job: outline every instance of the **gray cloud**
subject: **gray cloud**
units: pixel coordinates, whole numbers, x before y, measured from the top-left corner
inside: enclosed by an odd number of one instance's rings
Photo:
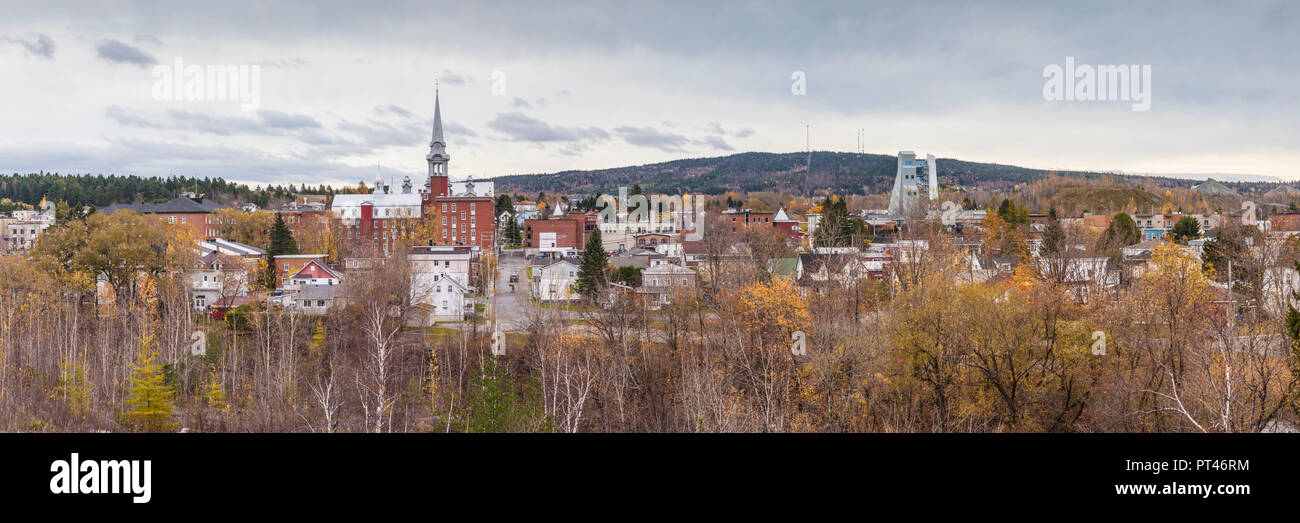
[[[455,122],[447,121],[444,125],[445,132],[451,135],[460,135],[470,137],[478,137],[477,133],[471,129],[465,126]]]
[[[704,143],[718,150],[731,151],[735,149],[732,146],[726,142],[724,138],[720,136],[709,136],[703,139]]]
[[[425,129],[423,125],[415,122],[409,122],[397,124],[375,120],[371,120],[363,123],[344,120],[337,125],[338,129],[355,135],[365,144],[375,147],[398,146],[408,146],[420,143],[429,136],[430,130]]]
[[[404,118],[411,118],[414,116],[411,112],[404,108],[393,104],[386,105],[375,106],[375,111],[381,115],[386,114],[392,114],[400,116]]]
[[[719,122],[708,122],[703,128],[708,132],[720,137],[725,136],[731,136],[739,138],[746,138],[754,134],[754,130],[750,129],[741,129],[734,131],[729,131],[723,127]]]
[[[669,152],[681,152],[683,146],[688,144],[692,141],[685,136],[678,134],[661,132],[651,127],[620,126],[613,130],[629,144],[644,147],[650,147]]]
[[[320,123],[313,117],[306,115],[300,115],[268,110],[260,110],[258,115],[263,125],[273,128],[294,130],[308,128],[321,128]]]
[[[52,59],[56,47],[54,42],[48,35],[42,34],[37,34],[29,39],[13,38],[4,37],[4,40],[21,45],[29,54],[46,59]]]
[[[432,110],[421,102],[435,70],[448,93],[497,68],[510,71],[511,95],[545,93],[557,119],[499,115],[510,103],[472,85],[451,108],[464,121],[493,123],[481,133],[546,146],[520,147],[490,139],[459,161],[520,170],[590,168],[673,159],[683,149],[711,147],[708,136],[739,148],[802,149],[803,123],[813,123],[815,142],[847,151],[854,146],[853,127],[871,128],[878,153],[918,147],[972,160],[1003,161],[1044,157],[1065,167],[1117,168],[1131,171],[1184,170],[1201,160],[1257,162],[1254,170],[1293,178],[1300,169],[1294,145],[1300,142],[1300,98],[1294,96],[1300,77],[1291,49],[1300,48],[1300,3],[1268,0],[1231,6],[1207,0],[1131,2],[1105,0],[1089,5],[1054,5],[991,1],[978,4],[880,0],[868,10],[851,1],[829,0],[801,10],[763,2],[729,3],[725,9],[679,0],[652,4],[454,3],[438,7],[444,23],[432,42],[422,0],[396,0],[381,6],[334,2],[327,8],[299,0],[265,3],[241,0],[156,9],[74,0],[66,3],[6,6],[0,32],[14,36],[41,26],[56,41],[113,34],[162,58],[168,51],[130,35],[151,33],[174,45],[183,37],[227,44],[211,59],[237,63],[293,51],[321,65],[287,74],[265,71],[266,106],[292,99],[297,111],[366,123],[366,117],[418,123],[411,145],[427,142],[428,122],[394,113],[370,114],[371,102],[357,106],[358,94],[374,89],[427,118]],[[1067,55],[1080,64],[1152,64],[1156,84],[1152,112],[1132,115],[1124,104],[1045,103],[1041,94],[1043,66],[1062,63]],[[152,135],[140,123],[172,122],[167,114],[149,116],[120,111],[116,119],[94,114],[113,102],[131,108],[135,102],[126,85],[81,85],[76,94],[98,102],[91,111],[67,109],[57,113],[68,122],[99,117],[124,136],[169,139],[175,124],[160,125]],[[64,63],[15,63],[22,74],[51,75],[18,87],[20,96],[41,99],[40,87],[58,76],[100,75],[115,62],[106,58],[90,68]],[[323,129],[300,129],[291,135],[326,148],[365,147],[363,139],[322,122]],[[634,137],[655,145],[633,146],[622,137],[585,150],[600,137],[590,129],[611,129],[627,121],[656,127]],[[37,131],[50,116],[29,107],[4,115]],[[76,128],[58,135],[58,140],[100,142],[105,128]],[[792,96],[790,74],[796,70],[808,73],[808,96]],[[53,138],[14,132],[2,137],[9,144]],[[359,87],[339,75],[373,77],[376,84]],[[680,133],[688,142],[655,140],[654,134]],[[921,23],[916,31],[898,31],[900,20]],[[598,127],[586,129],[553,125],[581,121]],[[218,130],[249,122],[208,122]],[[284,69],[305,62],[280,59]],[[716,133],[703,125],[726,121]]]
[[[500,113],[486,125],[491,129],[503,133],[512,141],[535,142],[569,142],[593,140],[601,140],[609,138],[609,133],[596,127],[580,128],[569,128],[551,125],[539,120],[518,112]]]
[[[515,97],[510,103],[510,107],[530,109],[534,107],[527,101],[519,97]]]
[[[117,105],[110,105],[104,113],[110,119],[125,127],[190,131],[221,136],[242,135],[282,135],[299,131],[318,130],[322,127],[319,121],[310,116],[267,110],[258,111],[256,117],[230,116],[216,115],[194,111],[168,110],[169,120],[151,118]],[[311,135],[311,139],[318,142],[325,140],[320,134]]]
[[[137,48],[123,42],[111,39],[103,39],[96,46],[96,54],[101,58],[113,62],[135,65],[143,67],[156,64],[157,60],[151,55]]]
[[[472,76],[455,73],[445,69],[438,74],[438,81],[441,83],[445,83],[449,85],[464,85],[473,81]]]

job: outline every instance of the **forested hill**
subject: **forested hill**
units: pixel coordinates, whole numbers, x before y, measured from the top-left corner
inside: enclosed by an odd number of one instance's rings
[[[567,171],[550,174],[509,175],[494,178],[498,191],[531,194],[541,191],[578,194],[612,190],[621,185],[640,184],[645,190],[666,193],[683,191],[717,194],[730,190],[763,191],[810,194],[828,189],[838,194],[882,193],[891,190],[896,170],[896,156],[817,151],[812,153],[810,170],[807,153],[772,153],[750,152],[719,157],[687,159],[644,165],[584,171]],[[1043,178],[1054,172],[1006,165],[970,162],[953,159],[938,158],[940,186],[975,186],[998,189]],[[1073,174],[1092,176],[1098,173],[1055,172],[1064,175]]]
[[[265,208],[271,199],[292,198],[294,194],[319,194],[332,189],[325,187],[270,186],[253,188],[219,178],[212,179],[176,176],[163,178],[153,177],[102,175],[64,175],[43,172],[39,173],[0,175],[0,198],[31,205],[39,203],[43,198],[55,202],[62,201],[74,206],[89,205],[100,207],[116,203],[150,203],[167,201],[186,191],[203,194],[209,198],[224,202],[237,201],[255,203]]]

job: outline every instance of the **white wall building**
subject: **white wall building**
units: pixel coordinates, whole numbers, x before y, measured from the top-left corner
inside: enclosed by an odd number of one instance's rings
[[[568,260],[562,259],[544,267],[533,267],[533,273],[532,293],[534,298],[543,301],[568,301],[577,299],[579,295],[575,287],[578,278],[579,266]]]
[[[895,215],[909,215],[918,211],[925,212],[927,202],[938,200],[937,168],[934,155],[930,154],[923,160],[917,160],[914,151],[899,151],[897,158],[898,162],[896,176],[889,204],[889,213]]]
[[[463,319],[467,304],[472,304],[470,278],[475,250],[467,246],[420,246],[413,249],[408,257],[411,267],[411,299],[426,306],[427,314],[417,323],[427,327],[437,321],[458,321]]]

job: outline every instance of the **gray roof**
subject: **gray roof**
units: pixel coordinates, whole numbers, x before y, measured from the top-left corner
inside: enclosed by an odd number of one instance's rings
[[[694,274],[694,271],[681,266],[669,263],[665,263],[651,267],[650,267],[642,271],[642,275],[649,274]]]
[[[336,285],[308,285],[303,287],[300,291],[293,295],[293,299],[298,300],[314,300],[323,299],[327,300],[334,299],[340,286]]]
[[[125,208],[141,214],[162,213],[170,214],[175,213],[210,213],[226,207],[208,199],[199,198],[178,197],[167,202],[161,203],[127,204],[109,205],[97,211],[103,213],[111,213]]]

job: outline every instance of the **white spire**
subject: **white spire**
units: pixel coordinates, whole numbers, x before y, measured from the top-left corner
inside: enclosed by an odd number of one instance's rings
[[[432,134],[431,147],[437,145],[441,145],[445,147],[445,143],[440,111],[440,103],[438,90],[436,88],[435,93],[435,110]]]

